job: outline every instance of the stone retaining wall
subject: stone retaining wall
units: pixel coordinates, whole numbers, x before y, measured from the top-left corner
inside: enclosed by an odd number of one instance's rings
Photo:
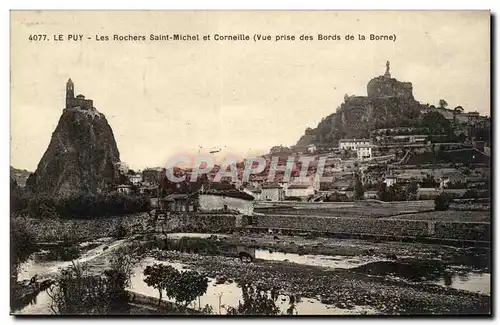
[[[65,241],[75,241],[90,240],[105,237],[111,237],[116,235],[119,227],[123,227],[127,235],[130,235],[150,232],[154,229],[161,231],[159,223],[164,221],[158,221],[155,225],[153,217],[146,213],[131,215],[95,219],[91,220],[73,219],[68,220],[60,219],[38,219],[26,218],[27,225],[35,234],[37,241],[42,242]],[[238,216],[227,214],[180,214],[178,215],[171,215],[166,222],[168,231],[186,231],[215,232],[235,228]],[[243,220],[238,224],[243,226],[247,223]]]
[[[399,236],[430,237],[448,239],[490,241],[490,223],[484,222],[453,222],[380,218],[360,218],[282,215],[265,215],[253,216],[251,220],[242,216],[226,214],[184,214],[170,216],[167,221],[168,231],[215,232],[224,231],[246,226],[250,224],[260,228],[281,228],[350,234],[363,234],[389,236]],[[36,235],[38,241],[43,242],[69,240],[89,240],[104,237],[110,237],[115,235],[120,225],[125,229],[128,235],[151,231],[151,218],[146,212],[135,215],[91,220],[27,219],[28,225]]]
[[[348,234],[358,234],[391,236],[433,237],[447,239],[479,240],[490,241],[490,224],[479,222],[442,222],[419,220],[386,219],[382,218],[377,219],[359,218],[325,217],[312,217],[279,215],[261,216],[256,217],[256,226],[259,227],[295,229]]]

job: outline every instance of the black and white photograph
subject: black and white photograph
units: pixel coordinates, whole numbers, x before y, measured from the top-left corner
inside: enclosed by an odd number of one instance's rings
[[[10,10],[10,315],[19,316],[208,316],[282,316],[286,317],[315,316],[371,317],[384,316],[492,316],[492,223],[491,12],[487,10],[410,11],[272,10]]]

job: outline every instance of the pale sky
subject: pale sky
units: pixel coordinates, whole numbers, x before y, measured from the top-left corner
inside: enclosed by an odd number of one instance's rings
[[[75,84],[75,95],[81,93],[94,101],[94,106],[105,115],[113,130],[121,158],[135,169],[164,165],[174,154],[197,154],[200,145],[202,154],[215,147],[221,147],[221,154],[232,154],[240,157],[265,153],[274,145],[294,145],[307,127],[315,127],[322,118],[332,113],[342,103],[344,94],[366,95],[366,85],[369,80],[384,73],[386,60],[390,60],[392,78],[413,83],[414,97],[422,103],[438,104],[439,99],[445,99],[451,108],[460,105],[469,111],[490,115],[490,27],[489,12],[437,12],[272,11],[234,12],[145,11],[11,12],[11,166],[34,171],[47,147],[65,104],[65,83],[70,76]],[[149,34],[175,34],[244,34],[295,35],[339,34],[396,34],[396,41],[348,41],[235,42],[149,42]],[[29,34],[46,34],[52,40],[54,34],[84,34],[83,42],[29,42]],[[96,42],[96,35],[146,35],[147,42]]]

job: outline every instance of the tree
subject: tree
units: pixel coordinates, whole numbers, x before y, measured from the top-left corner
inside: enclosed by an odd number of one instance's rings
[[[464,112],[464,108],[461,106],[457,106],[454,108],[454,112],[458,114],[460,114]]]
[[[440,99],[439,102],[439,108],[444,109],[448,106],[448,104],[444,99]]]
[[[361,181],[359,175],[358,177],[357,175],[354,189],[355,193],[354,193],[356,201],[357,200],[362,200],[364,197],[364,190],[363,185]]]
[[[389,199],[387,189],[387,184],[383,182],[380,182],[378,188],[378,196],[379,200],[384,201],[389,201]]]
[[[208,279],[204,276],[195,271],[184,271],[186,272],[181,272],[176,276],[172,286],[172,296],[177,302],[182,304],[183,309],[187,308],[188,305],[198,297],[206,293],[208,286]]]
[[[286,154],[291,154],[292,152],[292,150],[288,147],[284,147],[286,146],[278,145],[280,146],[275,146],[270,149],[270,153],[273,154],[281,153]],[[307,131],[305,132],[309,132],[311,131]],[[311,129],[309,128],[308,128],[309,130]]]
[[[413,181],[409,183],[406,188],[406,199],[409,200],[414,200],[417,198],[418,188],[418,184],[415,182]]]
[[[434,200],[435,206],[435,210],[437,211],[441,211],[448,210],[450,203],[452,199],[450,196],[445,193],[441,193],[441,194],[437,196]]]
[[[439,184],[440,183],[436,181],[432,175],[428,174],[426,174],[421,183],[423,188],[433,188],[438,186]]]
[[[154,288],[158,290],[159,295],[158,302],[160,306],[163,295],[163,291],[166,290],[167,296],[171,297],[173,296],[172,291],[173,285],[177,276],[179,276],[179,273],[176,269],[169,265],[161,264],[155,264],[152,266],[147,266],[143,272],[145,276],[144,282],[149,286]]]
[[[16,283],[20,265],[28,260],[32,254],[37,250],[36,239],[34,232],[29,228],[27,220],[23,218],[11,218],[10,233],[10,246],[11,284]]]
[[[398,183],[396,183],[389,187],[388,191],[388,195],[389,201],[402,201],[406,199],[406,193],[402,186]]]
[[[123,223],[122,219],[120,218],[119,222],[116,227],[114,233],[114,237],[118,239],[122,239],[126,237],[128,233],[127,229],[126,228]]]
[[[451,125],[450,121],[448,121],[440,112],[432,111],[424,115],[422,119],[422,127],[428,128],[430,133],[434,135],[437,134],[446,134],[450,131]]]
[[[10,181],[10,209],[11,213],[20,211],[26,208],[27,202],[24,196],[24,192],[22,188],[18,186],[17,181],[13,178],[11,176]]]
[[[468,189],[462,196],[463,199],[475,199],[479,198],[479,195],[477,191],[473,189]]]

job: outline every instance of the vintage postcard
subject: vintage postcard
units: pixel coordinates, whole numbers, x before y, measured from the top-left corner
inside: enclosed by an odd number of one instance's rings
[[[282,315],[292,317],[307,315],[491,315],[491,150],[490,11],[10,11],[11,150],[10,155],[10,310],[12,315]]]

